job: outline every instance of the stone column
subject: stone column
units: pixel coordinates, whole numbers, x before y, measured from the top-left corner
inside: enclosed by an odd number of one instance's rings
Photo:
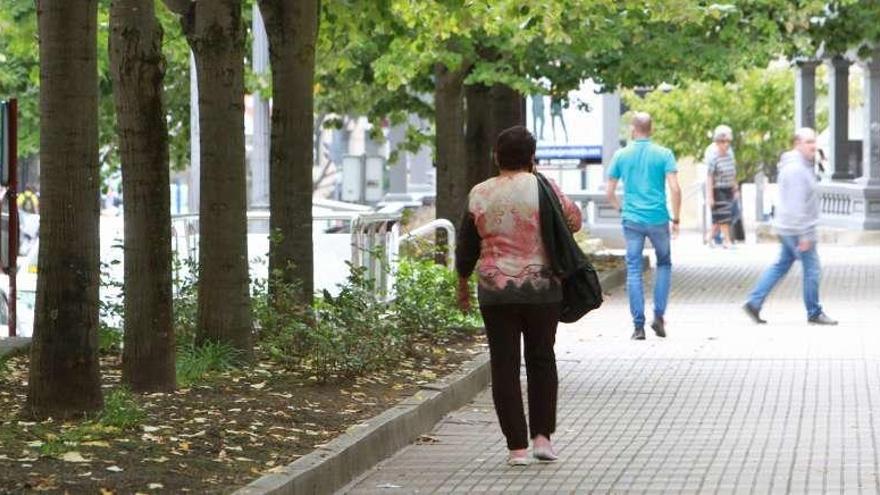
[[[616,92],[602,94],[602,123],[603,127],[602,142],[602,156],[603,166],[607,169],[615,152],[619,149],[620,137],[621,116],[620,95]]]
[[[841,56],[835,56],[828,63],[829,89],[829,153],[830,165],[833,171],[832,180],[850,180],[854,178],[849,166],[848,139],[848,116],[849,112],[848,99],[849,67],[851,63]]]
[[[394,163],[389,163],[388,173],[389,175],[389,193],[394,194],[404,194],[408,192],[409,159],[410,155],[407,151],[400,150],[398,154],[398,160]],[[407,124],[400,124],[391,128],[389,132],[388,141],[391,150],[397,149],[406,139]]]
[[[880,186],[880,47],[874,49],[871,60],[866,60],[864,64],[864,120],[863,155],[863,174],[859,182],[875,186]]]
[[[815,129],[816,125],[815,113],[816,97],[816,70],[818,62],[811,60],[804,60],[796,62],[795,73],[795,130],[804,127],[809,127]]]
[[[251,174],[251,190],[249,196],[249,207],[267,208],[269,204],[269,173],[270,131],[271,127],[269,102],[256,92],[253,96],[253,125],[252,148],[249,163]],[[254,73],[260,76],[268,77],[269,67],[269,51],[267,34],[259,8],[255,2],[253,6],[253,14],[252,27],[254,35],[253,46],[253,67]]]

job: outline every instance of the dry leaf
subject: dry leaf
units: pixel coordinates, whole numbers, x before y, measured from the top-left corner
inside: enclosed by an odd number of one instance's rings
[[[100,447],[106,448],[111,447],[109,443],[105,441],[89,441],[81,443],[81,445],[85,446]]]
[[[90,460],[83,457],[80,452],[74,451],[68,451],[61,456],[61,460],[67,462],[75,463],[79,463],[90,462]]]
[[[123,468],[121,468],[115,465],[114,465],[106,468],[106,470],[113,472],[120,472],[124,471]]]

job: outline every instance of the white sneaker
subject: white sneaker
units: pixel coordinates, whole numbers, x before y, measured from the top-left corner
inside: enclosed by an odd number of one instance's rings
[[[552,447],[535,447],[533,450],[533,456],[540,461],[545,462],[554,462],[558,460],[557,454],[553,451]]]

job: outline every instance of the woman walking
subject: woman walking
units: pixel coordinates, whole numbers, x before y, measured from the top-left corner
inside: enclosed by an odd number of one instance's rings
[[[706,187],[707,202],[711,210],[712,222],[713,226],[705,241],[710,247],[715,245],[715,237],[720,229],[723,239],[723,246],[729,249],[732,245],[731,228],[735,207],[735,203],[738,199],[738,186],[735,159],[731,147],[732,137],[732,129],[725,125],[720,125],[714,130],[713,144],[708,147],[705,154],[705,161],[708,173]]]
[[[503,131],[497,139],[494,157],[500,171],[499,175],[477,185],[470,191],[467,209],[460,227],[456,252],[456,268],[459,275],[459,302],[463,310],[469,310],[469,278],[476,267],[478,275],[478,300],[488,336],[491,362],[493,399],[501,428],[509,450],[508,465],[527,465],[528,436],[520,385],[521,333],[524,340],[527,378],[530,437],[533,441],[533,457],[543,461],[557,460],[550,438],[556,427],[556,405],[558,384],[554,346],[562,296],[560,281],[552,274],[551,265],[543,244],[539,216],[539,193],[537,177],[533,174],[536,146],[535,139],[525,127],[517,126]],[[572,231],[579,231],[582,221],[580,209],[554,185],[554,189],[562,204],[567,223]]]

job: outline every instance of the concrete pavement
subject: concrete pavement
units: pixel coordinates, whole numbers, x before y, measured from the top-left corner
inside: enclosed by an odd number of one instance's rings
[[[841,321],[840,327],[809,327],[801,300],[800,267],[796,266],[767,302],[763,314],[770,324],[754,326],[740,309],[747,291],[778,252],[775,244],[746,245],[732,251],[705,249],[694,237],[685,237],[673,245],[673,292],[667,317],[669,339],[656,339],[649,328],[647,342],[630,342],[631,325],[624,290],[613,293],[603,308],[574,325],[559,328],[557,348],[560,378],[559,425],[554,440],[562,460],[553,464],[532,464],[522,469],[505,466],[506,451],[488,390],[467,406],[444,418],[428,441],[409,446],[344,489],[343,493],[821,493],[880,493],[880,268],[879,248],[823,247],[819,251],[824,266],[822,296],[827,313]]]

